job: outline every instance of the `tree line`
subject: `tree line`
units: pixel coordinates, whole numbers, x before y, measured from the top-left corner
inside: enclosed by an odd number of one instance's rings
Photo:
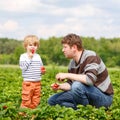
[[[99,56],[101,57],[107,66],[108,67],[116,67],[116,66],[120,67],[120,38],[109,38],[111,39],[105,38],[96,39],[93,37],[81,37],[82,39],[84,48],[87,49],[96,51]],[[63,53],[62,52],[62,48],[61,41],[62,37],[51,37],[47,39],[40,39],[40,47],[37,52],[39,53],[42,59],[44,64],[47,65],[65,65],[65,66],[69,64],[69,60],[65,58]],[[22,44],[24,42],[22,41],[13,39],[5,38],[0,38],[0,64],[19,64],[19,58],[21,53],[25,52],[25,51]]]

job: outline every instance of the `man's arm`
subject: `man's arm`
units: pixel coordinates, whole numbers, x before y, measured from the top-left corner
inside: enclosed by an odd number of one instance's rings
[[[59,89],[65,91],[67,91],[71,89],[71,85],[70,84],[66,82],[67,83],[63,83],[59,85]]]
[[[65,79],[69,79],[73,81],[75,80],[85,84],[87,84],[86,77],[86,75],[82,74],[66,73],[59,73],[56,75],[56,79],[60,81],[63,81]]]

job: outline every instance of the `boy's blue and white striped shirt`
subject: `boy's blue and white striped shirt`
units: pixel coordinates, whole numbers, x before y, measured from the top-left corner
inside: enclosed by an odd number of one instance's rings
[[[43,67],[43,63],[41,59],[40,55],[35,53],[33,56],[33,57],[31,60],[28,56],[27,53],[22,53],[24,54],[21,54],[19,62],[21,70],[22,70],[22,76],[25,82],[26,81],[40,81],[41,79],[41,74],[42,76],[40,68],[42,65]]]

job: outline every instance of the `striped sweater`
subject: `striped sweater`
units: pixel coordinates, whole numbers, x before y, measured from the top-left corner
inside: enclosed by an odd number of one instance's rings
[[[73,60],[72,59],[69,65],[68,71],[69,73],[84,74],[86,75],[86,78],[88,85],[93,85],[95,86],[103,92],[110,95],[113,94],[113,89],[110,78],[108,74],[108,72],[105,65],[99,56],[93,51],[87,50],[83,50],[83,52],[80,59],[78,64],[76,65],[75,61]],[[72,84],[72,81],[70,80],[66,81],[71,84]]]
[[[32,59],[28,58],[28,57],[27,53],[23,53],[25,54],[21,54],[19,62],[20,67],[22,71],[22,76],[25,82],[26,81],[40,81],[41,79],[41,74],[40,67],[44,65],[43,64],[40,56],[39,55],[39,54],[34,53],[36,54],[34,54]]]

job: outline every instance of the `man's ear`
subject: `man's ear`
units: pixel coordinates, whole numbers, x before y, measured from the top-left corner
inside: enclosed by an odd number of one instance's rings
[[[77,50],[77,45],[73,45],[73,47],[72,45],[73,49]]]

